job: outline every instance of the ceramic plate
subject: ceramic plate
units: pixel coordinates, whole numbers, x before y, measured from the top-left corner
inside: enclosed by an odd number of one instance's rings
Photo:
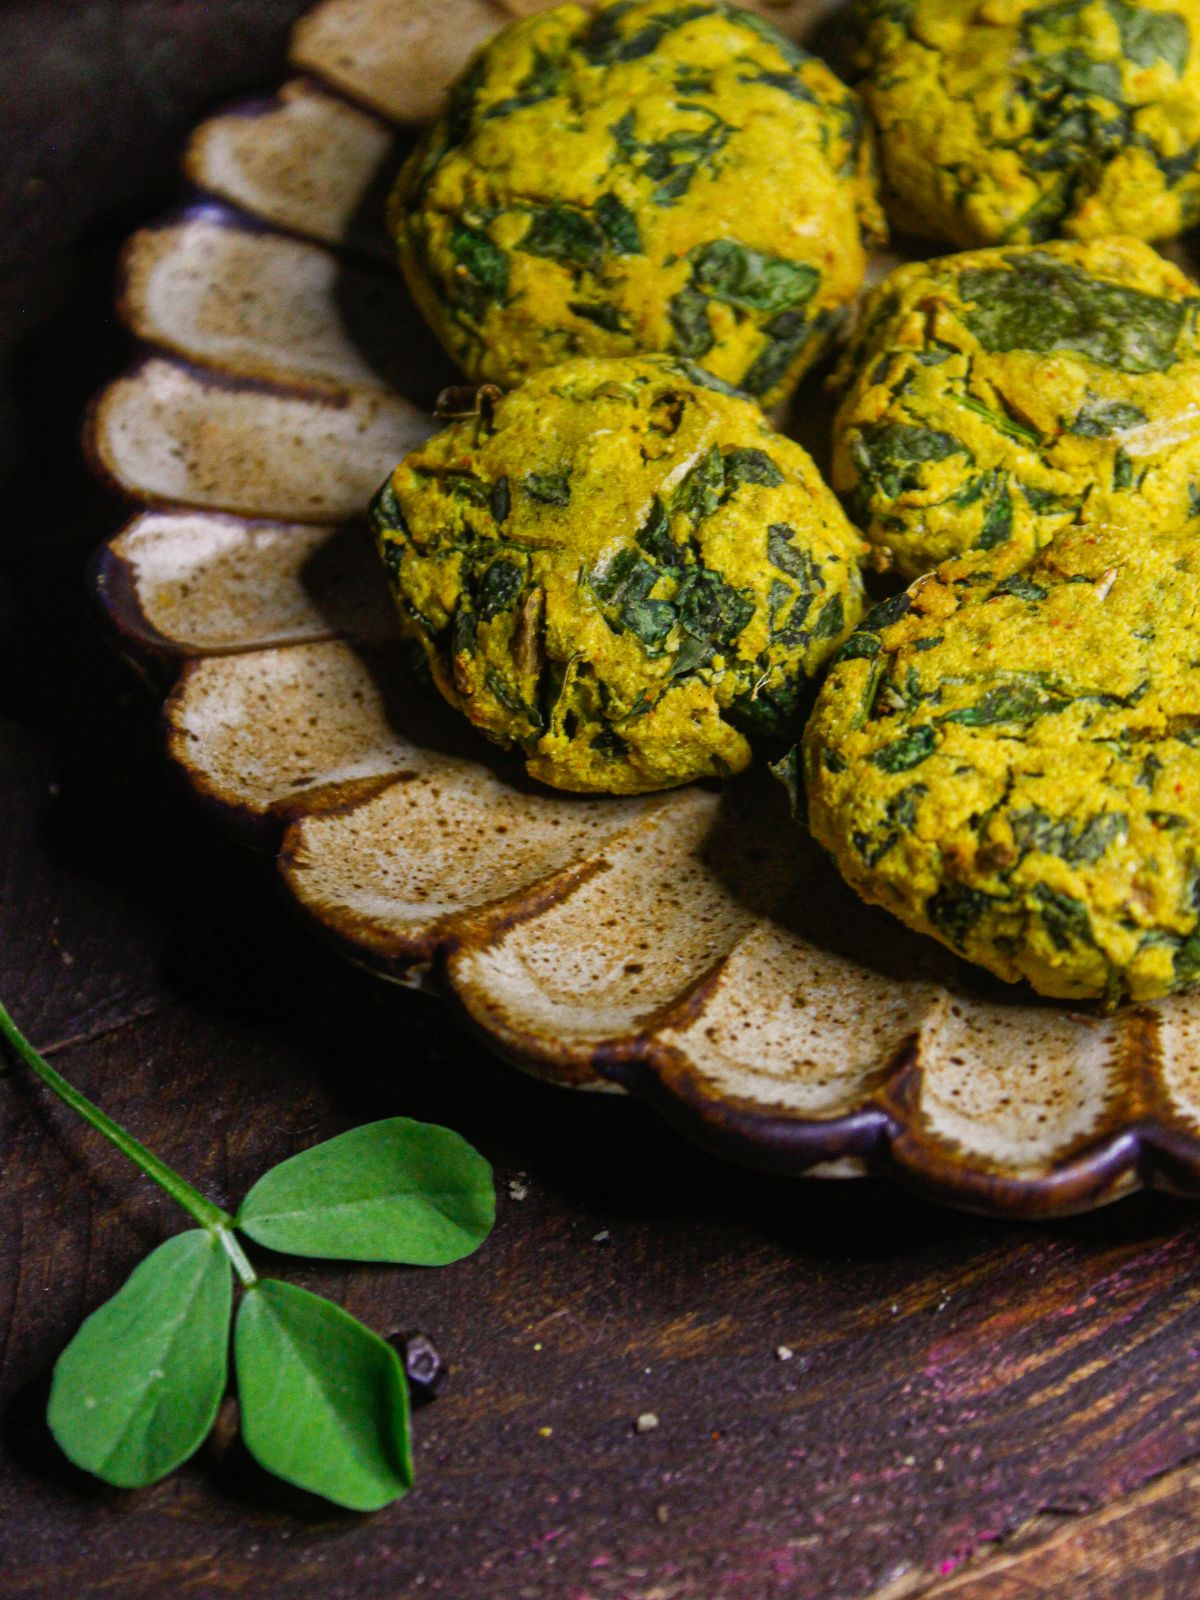
[[[404,677],[392,612],[359,517],[394,462],[431,431],[429,404],[453,373],[408,303],[381,230],[381,203],[399,157],[471,50],[506,18],[492,0],[327,0],[298,24],[291,56],[298,75],[270,99],[239,105],[196,130],[185,160],[195,199],[131,240],[123,261],[120,310],[143,347],[137,363],[98,398],[87,429],[93,459],[141,509],[97,557],[95,592],[125,653],[169,692],[168,750],[205,803],[273,851],[295,905],[347,955],[390,980],[435,987],[508,1060],[567,1086],[631,1091],[652,1101],[686,1132],[738,1159],[790,1173],[887,1174],[953,1203],[1008,1214],[1047,1215],[1095,1207],[1143,1184],[1200,1191],[1200,996],[1110,1015],[1069,1009],[991,981],[857,900],[785,815],[782,793],[764,776],[637,799],[571,798],[538,788]],[[764,9],[798,35],[817,7],[796,3]]]

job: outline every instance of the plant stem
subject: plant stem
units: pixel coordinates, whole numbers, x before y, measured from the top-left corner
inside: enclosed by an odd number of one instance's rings
[[[231,1232],[235,1220],[187,1182],[77,1090],[46,1061],[19,1030],[4,1005],[0,1001],[0,1034],[47,1087],[120,1150],[123,1154],[170,1195],[180,1206],[205,1227],[216,1231],[244,1283],[254,1282],[254,1274]]]
[[[228,1227],[222,1227],[217,1230],[218,1236],[244,1288],[251,1288],[258,1280],[253,1268],[245,1254],[235,1233]]]

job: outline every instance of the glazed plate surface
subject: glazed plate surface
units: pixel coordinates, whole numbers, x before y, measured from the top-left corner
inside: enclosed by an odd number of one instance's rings
[[[527,0],[325,0],[295,30],[292,78],[271,98],[237,106],[197,128],[185,157],[192,198],[129,242],[122,268],[120,311],[142,346],[136,363],[96,400],[87,445],[99,466],[140,509],[96,558],[93,587],[122,650],[167,696],[168,749],[198,796],[240,833],[273,851],[294,903],[344,954],[390,980],[436,988],[509,1061],[569,1087],[631,1091],[650,1100],[686,1132],[737,1159],[789,1173],[887,1174],[956,1205],[1034,1217],[1097,1207],[1143,1184],[1200,1194],[1200,994],[1111,1015],[1073,1010],[997,984],[857,900],[786,814],[783,792],[765,776],[636,799],[572,798],[535,787],[407,678],[384,585],[360,517],[386,472],[432,429],[431,402],[456,376],[408,302],[381,229],[382,202],[399,159],[471,51]],[[799,38],[822,6],[795,0],[763,11]],[[823,425],[818,402],[799,435]]]

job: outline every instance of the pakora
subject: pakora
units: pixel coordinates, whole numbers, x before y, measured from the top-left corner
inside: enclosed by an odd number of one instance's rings
[[[1200,499],[1200,292],[1185,274],[1138,240],[1111,239],[974,252],[901,267],[875,290],[836,378],[843,394],[835,422],[832,481],[872,544],[908,578],[968,548],[1023,547],[1029,555],[1074,521],[1177,524]]]
[[[751,760],[751,738],[783,735],[798,723],[813,678],[861,615],[863,543],[802,447],[773,432],[756,405],[689,363],[660,358],[570,362],[540,374],[504,396],[482,392],[476,413],[455,420],[398,466],[375,500],[373,526],[405,632],[419,647],[441,694],[493,740],[522,748],[530,774],[564,790],[634,793],[738,772]]]
[[[1200,528],[1194,523],[1130,538],[1127,528],[1072,527],[1023,567],[978,552],[950,563],[874,609],[842,648],[820,692],[802,747],[811,829],[858,893],[1010,982],[1024,978],[1043,994],[1069,999],[1150,1000],[1193,985],[1200,979]]]
[[[619,0],[592,12],[572,3],[511,24],[475,58],[399,177],[388,208],[402,267],[414,297],[446,348],[471,378],[507,386],[565,359],[673,351],[772,406],[825,349],[838,315],[862,285],[868,243],[883,233],[861,101],[826,66],[799,49],[760,17],[721,3]]]
[[[864,78],[860,86],[877,128],[888,212],[897,228],[962,247],[1123,233],[1154,241],[1172,238],[1200,220],[1200,0],[1053,0],[866,0],[862,7]]]

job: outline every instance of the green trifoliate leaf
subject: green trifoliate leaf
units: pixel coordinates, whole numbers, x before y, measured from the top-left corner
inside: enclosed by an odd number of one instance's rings
[[[269,1171],[254,1185],[242,1206],[237,1225],[251,1238],[269,1248],[305,1256],[424,1265],[448,1264],[476,1250],[495,1222],[495,1192],[490,1165],[464,1139],[449,1129],[404,1118],[392,1118],[362,1126],[292,1157]]]
[[[230,1262],[215,1233],[193,1229],[164,1242],[137,1267],[120,1290],[85,1321],[56,1364],[48,1412],[49,1425],[60,1447],[74,1463],[112,1484],[132,1489],[158,1481],[194,1453],[211,1427],[226,1384],[232,1284]]]
[[[274,1280],[261,1280],[245,1293],[236,1320],[235,1357],[243,1439],[249,1451],[266,1471],[353,1511],[377,1510],[407,1492],[413,1480],[409,1433],[409,1396],[403,1369],[396,1350],[334,1303],[295,1286]]]

